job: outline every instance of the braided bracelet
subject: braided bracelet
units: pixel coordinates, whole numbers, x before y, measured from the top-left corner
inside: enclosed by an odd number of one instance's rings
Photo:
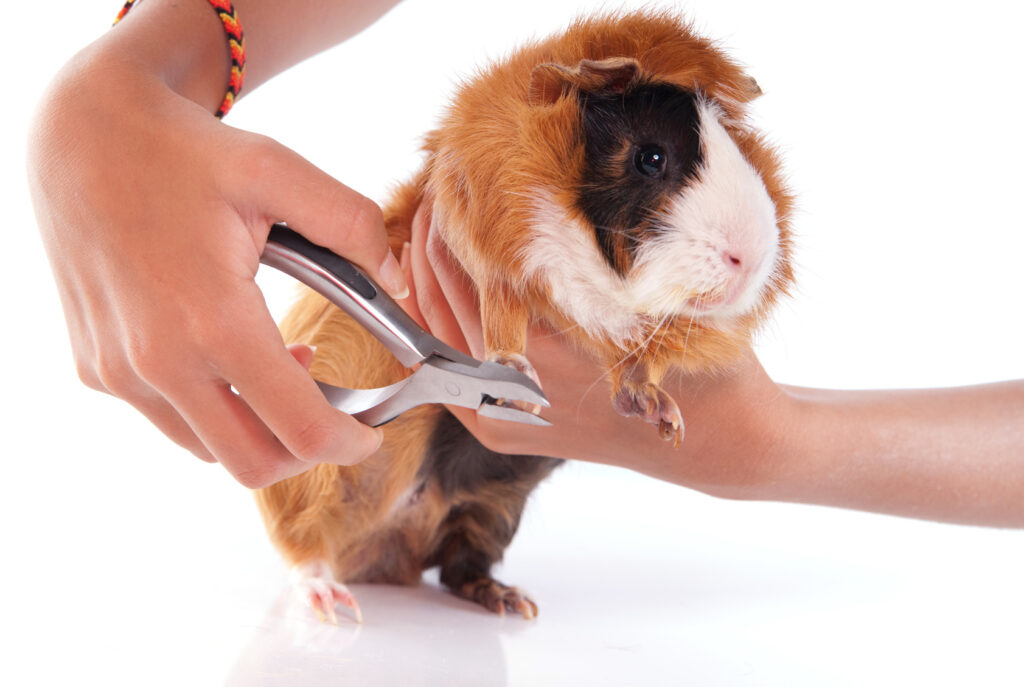
[[[230,0],[207,0],[217,13],[222,22],[225,31],[232,62],[230,78],[223,101],[216,113],[216,118],[222,118],[230,110],[241,91],[244,79],[245,67],[245,44],[243,30],[234,8]],[[114,21],[115,26],[135,4],[137,0],[127,0]]]

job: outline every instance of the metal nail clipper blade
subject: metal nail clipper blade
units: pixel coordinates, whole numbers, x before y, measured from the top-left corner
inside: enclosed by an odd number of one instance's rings
[[[406,367],[419,366],[410,376],[389,386],[373,389],[349,389],[316,382],[333,406],[371,426],[378,426],[417,406],[430,403],[440,403],[476,409],[478,414],[491,418],[541,426],[551,424],[537,415],[508,405],[509,400],[549,407],[549,402],[539,387],[527,376],[506,366],[491,362],[483,362],[459,352],[423,330],[378,285],[356,266],[327,249],[309,241],[283,224],[275,224],[270,231],[261,262],[288,274],[317,291],[349,315],[372,334]]]

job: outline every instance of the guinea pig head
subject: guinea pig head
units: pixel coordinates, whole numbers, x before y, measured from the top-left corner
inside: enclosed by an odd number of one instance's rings
[[[738,320],[750,324],[789,283],[788,236],[778,206],[789,204],[778,178],[773,155],[750,130],[731,117],[739,105],[736,100],[720,101],[696,84],[682,84],[645,74],[639,62],[631,58],[612,58],[583,61],[576,65],[541,64],[533,70],[529,101],[534,108],[573,108],[578,146],[574,184],[556,194],[538,195],[530,256],[535,270],[544,273],[554,305],[592,334],[620,340],[633,339],[652,322],[664,324],[682,319],[709,328],[733,328]],[[753,79],[744,81],[750,98],[760,93]]]

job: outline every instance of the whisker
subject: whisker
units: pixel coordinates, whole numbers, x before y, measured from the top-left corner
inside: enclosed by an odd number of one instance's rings
[[[667,311],[650,330],[649,334],[631,350],[624,354],[620,360],[596,378],[592,384],[580,395],[580,400],[577,406],[577,421],[579,420],[582,410],[583,401],[596,386],[618,368],[635,356],[641,356],[647,353],[655,336],[660,335],[656,346],[660,347],[669,332],[665,325],[675,315]],[[693,318],[691,314],[690,327],[693,323]],[[687,336],[689,335],[689,326]]]
[[[560,330],[552,330],[537,338],[540,340],[561,336],[581,327],[580,323],[575,323]]]
[[[577,407],[577,420],[580,414],[583,400],[594,388],[600,382],[611,375],[617,368],[623,365],[645,345],[646,341],[641,343],[631,351],[626,353],[620,360],[600,375],[594,381],[581,395],[580,402]]]
[[[612,373],[616,368],[625,363],[628,356],[626,356],[617,363],[599,375],[584,391],[580,396],[580,400],[577,407],[577,420],[579,420],[582,409],[582,405],[584,400],[595,387]]]
[[[642,243],[645,239],[633,235],[627,230],[603,226],[596,226],[595,229],[601,231],[618,236],[624,237],[638,244]]]
[[[660,348],[663,344],[665,339],[669,333],[668,328],[664,327],[665,322],[671,317],[674,317],[674,314],[667,312],[665,316],[659,324],[659,330],[661,331],[661,335],[657,344],[657,347]]]
[[[701,301],[706,297],[702,294],[697,294],[694,305],[689,317],[686,332],[683,343],[680,359],[684,361],[687,352],[689,339],[697,313],[701,305]]]
[[[649,339],[649,341],[653,341],[654,334],[660,332],[660,336],[655,348],[661,348],[668,331],[665,325],[667,321],[674,316],[672,312],[666,312],[661,319]]]

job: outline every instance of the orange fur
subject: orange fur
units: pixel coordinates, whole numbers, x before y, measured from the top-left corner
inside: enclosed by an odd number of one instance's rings
[[[385,208],[386,225],[396,254],[410,237],[413,214],[423,202],[433,207],[433,225],[479,289],[486,349],[489,354],[525,353],[527,327],[531,319],[543,319],[607,361],[614,387],[656,383],[670,366],[703,369],[721,367],[734,360],[770,307],[792,280],[788,218],[793,200],[784,186],[776,154],[747,127],[745,104],[761,93],[755,82],[708,40],[695,36],[675,13],[645,11],[579,20],[559,36],[526,46],[462,86],[440,127],[426,137],[426,165],[414,180],[398,188]],[[528,192],[539,185],[553,190],[555,201],[571,215],[584,163],[578,132],[579,111],[575,99],[560,97],[560,81],[582,60],[605,60],[627,58],[645,76],[702,93],[715,100],[726,116],[723,125],[752,166],[759,172],[776,207],[780,234],[781,263],[760,306],[726,330],[708,328],[690,317],[650,323],[633,341],[598,340],[580,331],[555,307],[544,285],[521,277],[534,200]],[[385,441],[377,456],[351,468],[323,465],[257,493],[257,499],[271,537],[291,564],[326,559],[339,579],[413,583],[443,545],[438,527],[454,507],[488,506],[488,517],[514,525],[525,496],[537,481],[490,484],[479,492],[443,495],[435,482],[414,494],[425,451],[442,411],[419,407],[385,427]],[[282,325],[284,339],[318,346],[311,374],[334,385],[366,388],[392,383],[408,373],[373,337],[317,294],[306,294]],[[490,530],[471,518],[458,530],[476,545],[487,547]],[[604,78],[588,72],[571,78]]]
[[[761,94],[755,82],[708,40],[694,35],[675,13],[666,11],[608,15],[577,21],[563,34],[520,50],[501,63],[483,71],[456,95],[455,103],[437,131],[427,137],[427,192],[435,207],[435,226],[481,291],[485,338],[488,351],[523,352],[522,348],[509,349],[505,342],[520,342],[531,315],[551,320],[555,328],[580,334],[556,310],[541,285],[521,279],[533,201],[525,192],[540,185],[557,190],[556,202],[571,212],[581,179],[583,158],[576,131],[579,110],[572,98],[560,98],[544,108],[530,105],[531,77],[537,64],[576,65],[581,61],[629,57],[638,63],[643,74],[686,89],[699,89],[725,110],[727,131],[762,176],[778,211],[784,270],[776,280],[762,308],[729,331],[710,329],[686,318],[642,330],[634,341],[586,340],[578,342],[590,350],[603,351],[602,358],[615,362],[647,340],[662,342],[648,351],[650,369],[664,368],[670,362],[694,370],[720,367],[734,360],[767,309],[790,281],[788,215],[793,201],[782,180],[776,157],[764,141],[747,130],[745,103]],[[511,304],[529,303],[529,314]],[[487,317],[487,310],[495,310],[500,317]]]
[[[438,408],[420,407],[404,414],[390,425],[381,449],[371,458],[351,469],[322,463],[306,473],[257,492],[257,500],[270,536],[290,563],[297,564],[319,559],[329,561],[337,574],[349,580],[360,578],[366,561],[373,562],[391,545],[384,527],[389,521],[389,513],[413,482],[422,458],[422,450],[432,429]],[[397,381],[409,373],[374,337],[319,295],[308,291],[281,325],[285,339],[318,346],[310,372],[316,377],[334,385],[355,388],[380,387]],[[445,512],[434,495],[426,493],[419,501],[416,515],[424,528],[435,527]],[[395,521],[392,525],[405,530],[413,523]],[[411,573],[405,570],[402,581],[410,582]],[[399,573],[389,571],[388,579]],[[375,546],[381,551],[367,550]]]

